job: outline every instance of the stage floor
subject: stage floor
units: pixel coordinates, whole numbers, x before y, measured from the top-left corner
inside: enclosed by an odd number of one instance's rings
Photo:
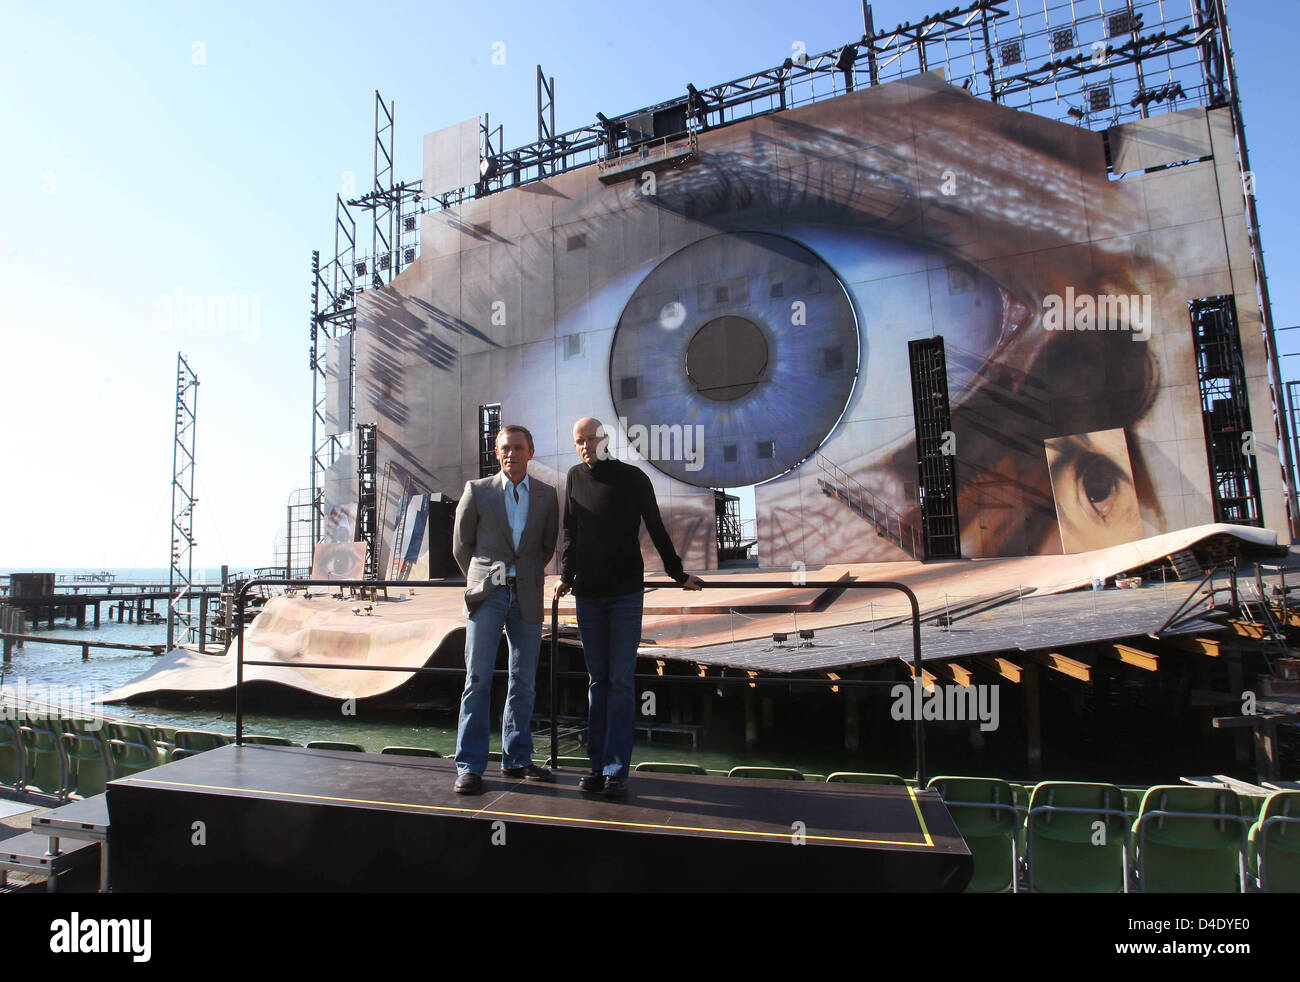
[[[486,794],[470,797],[454,794],[455,765],[448,760],[261,746],[228,746],[110,783],[108,791],[114,890],[648,890],[961,890],[970,875],[970,856],[938,795],[906,788],[643,773],[632,774],[628,799],[617,803],[578,790],[579,772],[561,772],[553,785],[500,778],[494,768],[485,775]]]

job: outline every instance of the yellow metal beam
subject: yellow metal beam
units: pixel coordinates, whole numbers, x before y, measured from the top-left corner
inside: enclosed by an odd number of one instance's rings
[[[963,687],[969,687],[971,684],[972,674],[970,670],[955,662],[945,662],[936,664],[936,670],[942,669],[945,677],[951,679],[959,685]]]
[[[1123,663],[1154,672],[1158,670],[1158,656],[1149,652],[1124,644],[1113,644],[1101,648],[1101,654],[1113,658]]]
[[[1181,650],[1213,657],[1219,657],[1221,653],[1220,648],[1221,644],[1220,640],[1188,637],[1175,637],[1173,638],[1162,638],[1161,643]]]
[[[1022,666],[1004,657],[980,654],[974,656],[976,662],[1000,675],[1004,678],[1016,684],[1021,683]]]
[[[1084,682],[1090,681],[1090,666],[1076,659],[1054,652],[1033,651],[1027,655],[1035,661],[1060,673]]]
[[[935,675],[928,670],[922,667],[922,680],[923,688],[928,689],[934,689],[937,680]],[[914,681],[916,676],[914,666],[910,660],[899,659],[904,665]]]

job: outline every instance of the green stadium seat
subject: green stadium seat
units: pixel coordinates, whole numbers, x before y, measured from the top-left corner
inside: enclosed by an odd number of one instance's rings
[[[835,772],[826,777],[827,783],[855,783],[894,786],[906,786],[906,782],[901,776],[888,773],[854,772]]]
[[[1241,892],[1244,888],[1244,875],[1247,822],[1241,815],[1237,795],[1227,788],[1173,785],[1151,787],[1144,796],[1132,834],[1136,850],[1136,867],[1140,888],[1144,892],[1202,893],[1219,892]]]
[[[1065,892],[1116,893],[1127,892],[1129,821],[1123,807],[1123,792],[1115,785],[1077,782],[1043,782],[1033,788],[1028,804],[1025,845],[1029,890],[1037,892]]]
[[[379,753],[384,754],[411,756],[418,756],[434,758],[441,758],[441,754],[435,750],[429,748],[398,746],[389,746],[382,749]]]
[[[53,721],[38,719],[30,719],[19,727],[23,737],[26,768],[24,780],[25,787],[62,798],[67,798],[69,786],[68,764],[64,745],[62,741],[62,727]]]
[[[305,746],[309,749],[316,749],[349,752],[365,752],[363,747],[357,744],[344,742],[328,741],[311,741]]]
[[[108,721],[107,726],[109,741],[110,757],[115,760],[112,741],[117,741],[137,747],[147,748],[149,757],[152,763],[146,766],[156,766],[166,762],[169,758],[171,745],[166,743],[160,744],[154,738],[154,728],[146,725],[119,721]],[[144,762],[142,754],[134,750],[121,759],[130,773],[137,773]],[[122,773],[114,776],[124,776]]]
[[[175,750],[183,750],[193,753],[205,752],[232,743],[233,738],[217,732],[178,730],[175,735]],[[171,755],[171,760],[179,759],[174,750]]]
[[[1014,790],[1008,782],[992,778],[949,776],[936,776],[928,782],[927,789],[939,792],[972,854],[975,868],[966,891],[976,893],[1017,892],[1018,888],[1017,866],[1019,833],[1021,824],[1014,801]]]
[[[83,799],[104,793],[111,770],[108,749],[105,742],[98,734],[91,732],[65,732],[62,737],[68,762],[68,789]]]
[[[690,763],[666,762],[643,762],[637,764],[634,769],[638,772],[666,773],[707,775],[706,769],[699,765]]]
[[[23,784],[24,772],[24,744],[17,724],[8,720],[0,720],[0,787],[12,790],[20,790]]]
[[[111,724],[107,744],[110,767],[109,779],[123,778],[159,766],[158,750],[148,738],[147,733],[138,727],[115,729]]]
[[[1248,832],[1248,856],[1251,869],[1258,878],[1261,892],[1300,892],[1300,790],[1276,791],[1265,800],[1258,819]]]
[[[753,779],[769,779],[803,781],[805,776],[796,769],[788,768],[749,766],[738,766],[731,768],[726,776]]]
[[[285,737],[266,735],[245,735],[242,742],[247,745],[288,746],[302,746]]]

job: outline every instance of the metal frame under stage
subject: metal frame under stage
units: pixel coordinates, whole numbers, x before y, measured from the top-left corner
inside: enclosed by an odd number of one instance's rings
[[[108,783],[110,886],[115,892],[364,891],[952,891],[964,890],[973,869],[972,857],[938,793],[914,788],[636,773],[626,800],[615,802],[579,791],[575,773],[561,773],[552,785],[485,775],[486,794],[476,798],[454,794],[454,761],[247,744],[223,747]]]

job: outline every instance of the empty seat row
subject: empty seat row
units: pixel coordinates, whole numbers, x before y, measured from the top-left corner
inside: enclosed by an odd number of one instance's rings
[[[1228,788],[1163,785],[1145,790],[1132,808],[1135,796],[1113,785],[1082,782],[1043,782],[1030,788],[1023,818],[1010,782],[990,778],[936,777],[927,786],[939,792],[976,860],[969,892],[1005,892],[1025,888],[1041,892],[1300,892],[1300,791],[1277,791],[1262,802],[1257,816]]]
[[[19,721],[0,720],[0,786],[16,791],[31,790],[63,799],[89,797],[103,792],[107,781],[143,771],[177,757],[230,743],[229,736],[201,731],[179,731],[166,727],[117,721],[69,718],[60,720],[27,719]]]

